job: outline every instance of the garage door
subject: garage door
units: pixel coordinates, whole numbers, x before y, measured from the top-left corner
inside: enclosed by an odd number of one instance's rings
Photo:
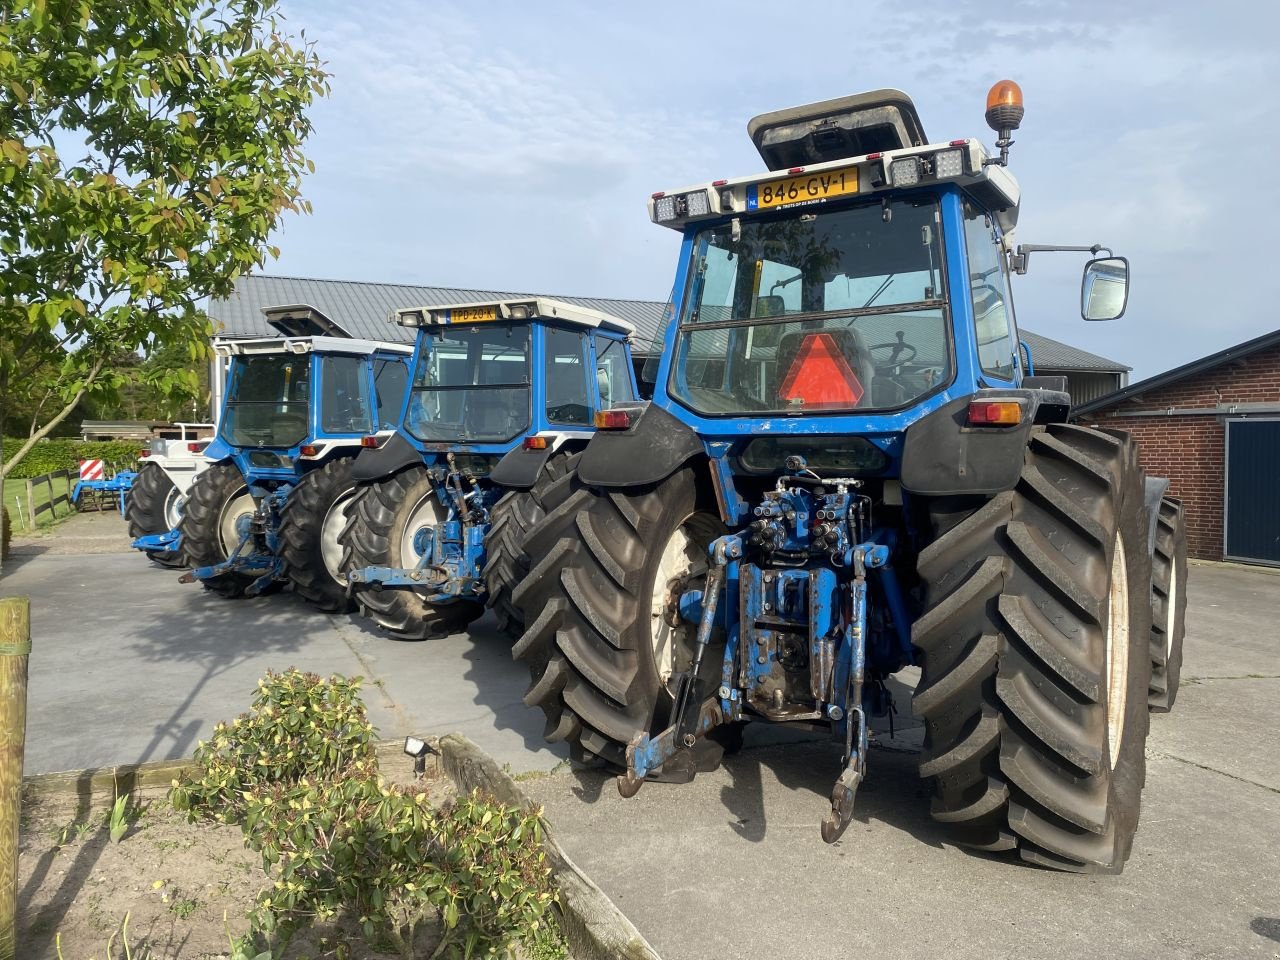
[[[1280,457],[1280,419],[1235,419],[1226,421],[1227,442],[1226,459],[1226,511],[1225,554],[1231,559],[1280,565]]]

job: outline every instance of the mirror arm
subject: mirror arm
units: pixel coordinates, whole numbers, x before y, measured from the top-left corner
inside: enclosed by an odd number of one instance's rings
[[[1020,244],[1010,258],[1010,268],[1019,275],[1023,275],[1027,273],[1030,254],[1034,252],[1087,252],[1096,257],[1100,252],[1105,251],[1109,257],[1113,255],[1111,249],[1100,244],[1095,244],[1090,246],[1041,244]]]

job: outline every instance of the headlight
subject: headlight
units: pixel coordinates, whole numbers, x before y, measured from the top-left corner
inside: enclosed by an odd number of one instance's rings
[[[935,176],[940,179],[959,177],[964,173],[964,160],[963,151],[959,149],[941,151],[934,156]]]
[[[915,186],[920,180],[920,166],[919,159],[913,156],[892,161],[891,170],[892,186],[897,187]]]

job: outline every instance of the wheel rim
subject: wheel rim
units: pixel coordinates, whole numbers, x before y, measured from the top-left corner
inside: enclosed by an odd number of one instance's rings
[[[1117,533],[1114,548],[1109,596],[1106,638],[1107,698],[1107,730],[1111,765],[1113,769],[1118,758],[1123,733],[1127,702],[1130,659],[1129,588],[1123,538]]]
[[[673,676],[688,669],[691,663],[698,626],[681,620],[674,606],[684,590],[699,588],[709,567],[707,548],[715,535],[715,523],[707,515],[694,513],[685,518],[675,529],[662,547],[651,590],[650,625],[649,634],[654,663],[660,681],[669,693],[673,693]]]
[[[353,488],[345,491],[336,498],[327,510],[321,526],[320,535],[320,551],[322,560],[327,571],[334,581],[345,585],[342,567],[343,547],[339,540],[340,533],[344,529],[349,518],[348,512],[357,491]]]
[[[433,527],[441,521],[441,512],[433,492],[429,491],[416,502],[407,517],[399,539],[399,562],[402,568],[409,568],[415,566],[423,556],[414,547],[415,532],[425,526]]]
[[[168,491],[163,508],[163,517],[169,531],[177,528],[182,516],[182,510],[186,497],[174,486]]]
[[[1165,648],[1166,664],[1171,656],[1173,647],[1179,584],[1176,564],[1171,557],[1169,582],[1166,600],[1166,618],[1164,644]]]
[[[218,525],[219,544],[225,557],[229,557],[241,541],[237,528],[240,518],[253,515],[256,509],[256,503],[246,487],[242,487],[225,502]]]

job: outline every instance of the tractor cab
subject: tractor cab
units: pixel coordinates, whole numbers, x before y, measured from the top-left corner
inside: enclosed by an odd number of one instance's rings
[[[229,595],[254,594],[281,580],[292,579],[301,594],[322,609],[346,608],[345,583],[338,580],[336,540],[346,509],[329,509],[349,499],[351,464],[361,449],[361,438],[394,423],[409,383],[411,348],[408,344],[357,339],[314,307],[294,304],[264,310],[268,324],[280,332],[280,337],[218,341],[215,353],[229,360],[225,396],[216,437],[203,451],[210,466],[197,481],[177,532],[172,532],[172,549],[184,549],[194,569],[183,577]],[[284,549],[285,505],[306,480],[303,496],[325,506],[314,526],[299,507],[295,557],[291,560]],[[313,566],[319,566],[324,576],[312,576]]]
[[[513,632],[519,629],[519,615],[509,600],[521,557],[503,555],[519,528],[543,512],[542,486],[564,471],[567,459],[586,447],[600,415],[638,398],[629,344],[635,328],[624,320],[591,309],[551,299],[536,297],[397,310],[391,320],[417,330],[412,380],[398,429],[367,437],[354,474],[367,488],[355,508],[356,520],[344,534],[351,560],[347,574],[354,596],[369,615],[398,636],[419,637],[461,626],[481,613],[486,598]],[[507,533],[496,549],[488,543],[489,532],[500,527]]]

